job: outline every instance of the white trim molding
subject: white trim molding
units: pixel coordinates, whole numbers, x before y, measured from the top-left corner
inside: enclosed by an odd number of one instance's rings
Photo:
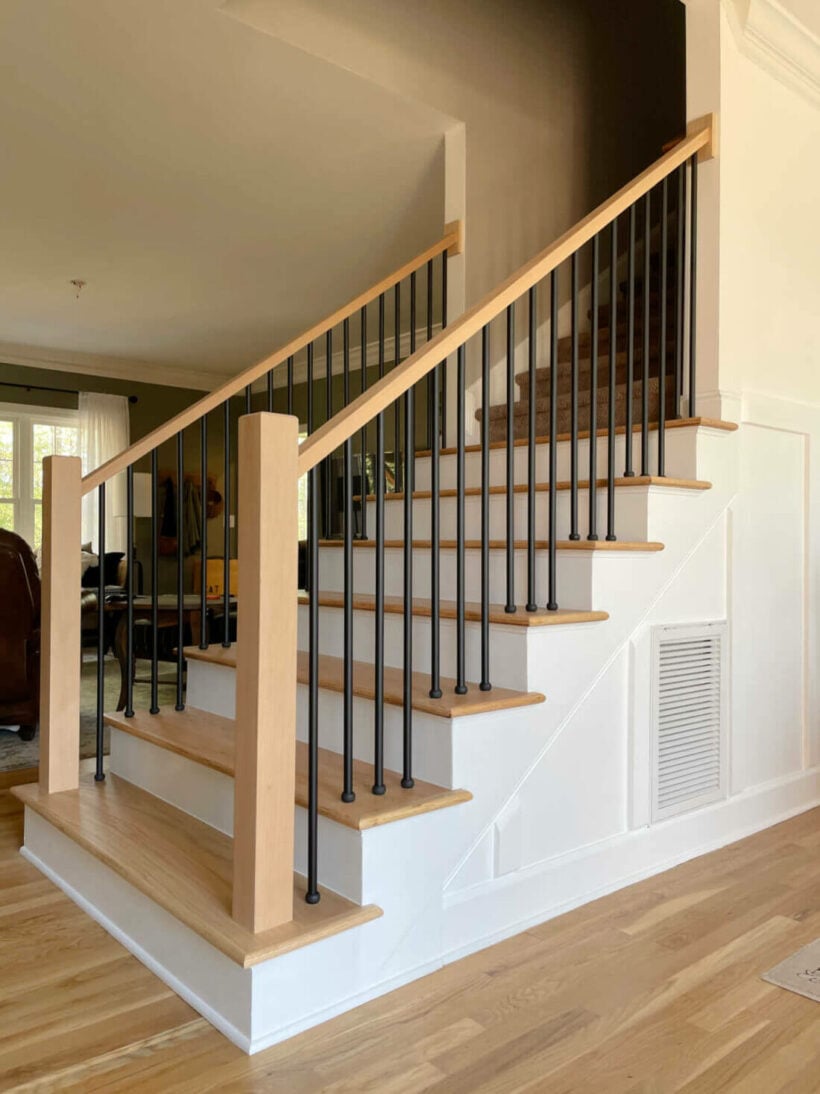
[[[797,17],[782,0],[722,0],[739,49],[749,58],[781,82],[792,88],[820,107],[820,36]]]
[[[68,351],[0,342],[0,364],[13,365],[137,382],[197,390],[210,391],[230,379],[232,373],[220,373],[123,358],[114,358]]]

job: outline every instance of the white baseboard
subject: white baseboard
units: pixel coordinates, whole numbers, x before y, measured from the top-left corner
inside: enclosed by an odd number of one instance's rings
[[[444,964],[452,962],[611,893],[755,833],[820,805],[820,767],[762,785],[698,811],[654,825],[618,834],[600,842],[444,896]]]

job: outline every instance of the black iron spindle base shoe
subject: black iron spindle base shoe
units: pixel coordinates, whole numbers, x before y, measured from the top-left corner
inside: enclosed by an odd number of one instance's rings
[[[599,537],[597,533],[593,534],[590,534],[586,537],[588,541],[590,541],[594,542],[599,540]]]
[[[580,541],[581,538],[579,533],[575,532],[576,533],[570,533],[568,537],[569,541]]]
[[[183,703],[177,703],[174,708],[176,712],[181,712],[185,710],[185,704]]]
[[[159,713],[161,709],[157,706],[153,706],[149,708],[149,712],[151,715],[155,715]]]
[[[553,601],[547,602],[546,609],[548,611],[557,611],[559,606],[557,602]]]
[[[531,613],[537,611],[537,604],[533,603],[527,603],[525,610]]]
[[[431,688],[429,691],[429,697],[433,699],[441,699],[443,694],[443,693],[440,687],[435,688]]]
[[[343,791],[340,797],[342,802],[347,803],[352,803],[356,798],[355,792],[351,791]]]
[[[468,689],[466,685],[457,685],[454,689],[454,693],[458,695],[464,695],[468,693]]]
[[[317,891],[308,891],[305,896],[305,901],[307,904],[314,905],[319,903],[321,898],[321,894]]]
[[[613,542],[617,541],[617,537],[614,533],[610,533],[605,536],[607,542]]]
[[[515,614],[517,610],[516,605],[512,604],[506,604],[504,610],[506,614]]]
[[[479,685],[480,691],[485,692],[489,692],[492,688],[492,684],[487,681],[482,681]]]
[[[415,785],[415,781],[412,777],[408,776],[404,776],[401,781],[401,787],[405,789],[412,789]]]
[[[97,782],[105,781],[105,773],[101,771],[96,771],[93,779]]]
[[[383,796],[386,792],[386,787],[383,783],[381,784],[374,784],[372,788],[372,794],[379,796]]]

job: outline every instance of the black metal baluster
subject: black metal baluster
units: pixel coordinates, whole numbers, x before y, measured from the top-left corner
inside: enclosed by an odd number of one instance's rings
[[[529,388],[528,417],[528,471],[527,494],[528,530],[527,549],[528,595],[526,607],[527,612],[537,611],[536,592],[535,540],[536,536],[536,350],[537,329],[536,322],[536,291],[534,287],[528,292],[528,374]]]
[[[432,393],[430,403],[431,427],[431,536],[431,617],[430,621],[431,633],[431,678],[430,697],[437,699],[442,697],[440,678],[440,452],[441,446],[440,423],[440,377],[447,364],[439,364],[431,371],[432,379]]]
[[[515,383],[514,371],[515,367],[514,356],[514,305],[508,305],[506,312],[506,387],[507,395],[506,418],[506,494],[505,498],[506,520],[506,593],[505,612],[509,614],[515,613],[515,523],[514,514],[515,492],[514,458],[515,454],[514,433]]]
[[[124,713],[126,717],[133,717],[134,651],[133,645],[134,633],[134,609],[133,605],[135,560],[134,539],[134,472],[133,465],[129,465],[126,472],[127,561],[128,559],[126,598],[127,602],[126,613],[126,696]]]
[[[588,519],[589,527],[587,539],[592,542],[598,540],[597,525],[597,411],[598,386],[599,290],[600,237],[597,232],[592,239],[591,323],[589,440],[588,444],[589,466]]]
[[[158,453],[156,447],[151,454],[151,488],[152,492],[151,509],[151,671],[150,676],[151,699],[150,714],[159,713],[158,694],[158,544],[159,530],[158,507]]]
[[[349,437],[344,444],[344,638],[344,699],[343,722],[344,783],[341,798],[345,802],[356,800],[353,788],[353,520],[352,441]],[[343,326],[343,382],[344,406],[350,402],[350,350],[349,319],[345,318]]]
[[[432,338],[433,334],[433,313],[434,271],[433,260],[429,259],[427,265],[427,329],[426,334],[428,343]],[[427,437],[427,446],[428,450],[432,448],[431,406],[433,397],[433,379],[435,370],[431,370],[427,377],[427,408],[426,415]]]
[[[103,482],[98,488],[98,555],[99,559],[98,574],[98,615],[97,656],[95,781],[104,781],[104,723],[105,681],[105,570],[104,562],[105,552],[106,489]]]
[[[667,322],[667,290],[668,286],[667,267],[668,227],[667,223],[668,209],[668,179],[664,177],[662,187],[661,257],[661,278],[659,375],[658,460],[658,476],[665,476],[666,365],[667,359],[666,344]]]
[[[625,443],[625,464],[624,477],[633,477],[633,424],[634,412],[633,408],[635,331],[635,262],[636,208],[634,204],[629,208],[628,231],[628,300],[627,323],[627,378],[625,406],[626,412]]]
[[[690,289],[689,312],[689,417],[696,417],[696,300],[697,278],[697,180],[698,162],[696,153],[691,159],[690,228]]]
[[[360,538],[367,539],[367,497],[369,492],[368,487],[367,460],[367,424],[361,429],[361,447],[360,470],[361,519]],[[360,352],[361,392],[364,393],[367,389],[367,308],[365,304],[360,311],[361,348]]]
[[[412,386],[405,394],[404,411],[405,461],[404,468],[404,513],[403,662],[403,774],[401,784],[404,789],[414,787],[412,772],[413,715],[412,702],[413,642],[413,503],[415,460],[415,390]],[[414,271],[410,277],[410,355],[416,351],[416,275]]]
[[[287,411],[288,415],[293,415],[293,398],[294,360],[293,356],[289,356],[287,360]]]
[[[308,803],[307,880],[306,903],[315,904],[321,899],[318,889],[318,742],[319,738],[318,715],[319,612],[319,561],[318,546],[319,524],[319,507],[318,470],[315,466],[309,473],[308,562],[310,574],[309,614],[308,731]],[[309,402],[311,404],[312,376],[309,374]],[[312,405],[309,412],[312,418]]]
[[[394,492],[401,492],[404,479],[402,464],[401,429],[401,398],[397,398],[394,404]],[[394,369],[400,363],[401,343],[401,286],[399,282],[394,288]],[[408,441],[405,437],[405,446]]]
[[[488,412],[490,401],[490,327],[486,324],[482,330],[482,380],[481,475],[481,668],[480,691],[491,691],[490,672],[489,590],[489,579],[490,557],[489,549],[490,515],[490,451],[489,446],[490,424]]]
[[[457,582],[456,625],[457,653],[456,694],[466,694],[465,603],[465,397],[465,346],[461,345],[457,352]]]
[[[333,507],[332,486],[332,457],[328,456],[325,460],[323,466],[324,474],[323,489],[324,511],[324,537],[329,538],[333,533]],[[325,406],[325,422],[330,421],[333,414],[332,383],[332,330],[327,330],[325,338],[326,347]]]
[[[578,255],[577,251],[572,255],[571,264],[571,390],[570,489],[570,528],[569,539],[574,542],[580,539],[578,528],[578,468],[579,456],[578,452],[579,354],[578,289]]]
[[[315,466],[308,474],[308,556],[307,560],[309,601],[308,614],[308,800],[307,883],[306,902],[312,904],[319,902],[318,881],[318,742],[319,738],[318,715],[319,610],[319,469]],[[307,347],[307,417],[308,433],[312,432],[314,424],[314,347],[312,341]]]
[[[447,422],[448,418],[447,405],[447,359],[441,364],[441,376],[440,380],[441,398],[441,444],[442,448],[447,448]],[[442,255],[441,297],[442,311],[442,329],[446,329],[448,318],[448,259],[446,250]]]
[[[617,218],[611,223],[610,256],[609,309],[609,372],[607,462],[607,530],[606,539],[611,542],[616,540],[615,527],[615,466],[616,432],[615,398],[617,378],[617,352],[618,348],[617,325]],[[631,428],[627,423],[627,432]]]
[[[267,412],[272,413],[274,409],[274,377],[273,370],[269,370],[267,374],[266,383],[266,394],[267,392],[266,406]]]
[[[222,647],[227,648],[231,647],[230,630],[230,559],[231,537],[230,518],[231,496],[231,472],[230,449],[231,438],[230,417],[230,399],[224,402],[224,468],[225,492],[223,534],[223,629]]]
[[[177,504],[176,511],[177,533],[177,652],[176,711],[184,711],[184,670],[185,666],[184,651],[184,549],[183,536],[184,514],[184,432],[182,429],[177,435]]]
[[[250,414],[252,410],[252,389],[251,385],[247,385],[245,389],[245,410],[246,414]]]
[[[686,204],[686,163],[678,167],[677,236],[676,273],[676,350],[675,417],[680,415],[680,400],[683,393],[683,366],[684,344],[685,298]]]
[[[384,412],[379,412],[376,421],[376,456],[375,479],[376,510],[375,579],[375,640],[374,663],[375,686],[374,721],[374,780],[372,794],[383,795],[386,791],[384,780],[384,594],[384,538],[385,449]],[[383,292],[379,297],[378,319],[379,325],[378,360],[379,378],[383,377],[385,372],[385,298]]]
[[[550,274],[550,371],[548,485],[548,590],[547,610],[554,611],[558,609],[557,593],[556,552],[557,520],[557,408],[558,374],[558,269]]]
[[[200,435],[201,519],[200,542],[200,632],[199,645],[201,649],[206,649],[208,645],[207,564],[207,514],[208,492],[208,445],[207,414],[202,417],[200,425]]]
[[[649,455],[648,451],[649,425],[649,398],[650,306],[651,268],[650,264],[651,236],[651,191],[646,193],[644,204],[644,255],[643,286],[642,373],[641,416],[641,476],[649,476]]]

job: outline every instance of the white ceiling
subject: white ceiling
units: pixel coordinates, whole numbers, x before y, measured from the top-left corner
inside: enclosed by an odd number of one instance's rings
[[[0,360],[50,361],[148,379],[207,386],[259,358],[439,237],[443,218],[443,133],[450,119],[229,18],[210,0],[2,0],[0,10],[0,306]],[[74,277],[88,282],[77,300],[69,282]]]

